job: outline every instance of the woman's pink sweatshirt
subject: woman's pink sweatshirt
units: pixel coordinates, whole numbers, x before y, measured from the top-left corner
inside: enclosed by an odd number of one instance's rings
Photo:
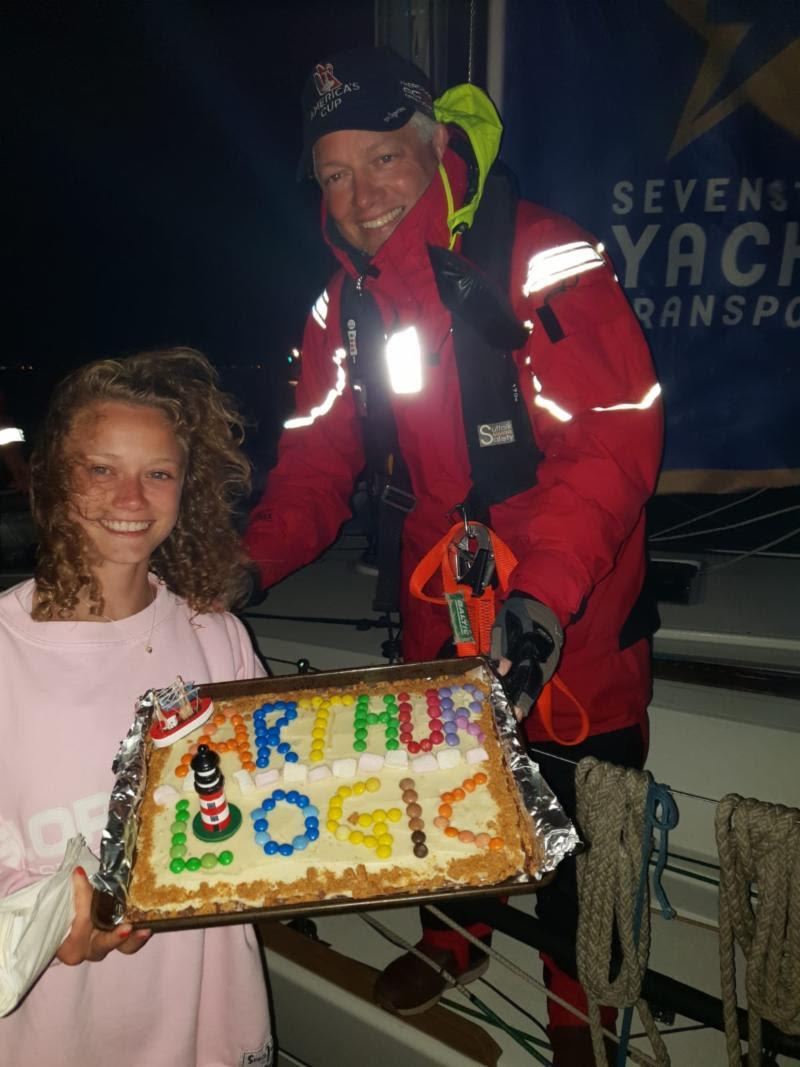
[[[132,721],[135,701],[150,688],[167,686],[179,674],[187,681],[201,682],[249,678],[264,675],[244,628],[231,614],[193,616],[187,605],[160,584],[152,607],[119,622],[34,622],[30,615],[34,584],[29,580],[0,596],[0,896],[6,895],[58,869],[68,839],[80,832],[97,855],[107,812],[113,758]],[[65,1067],[224,1067],[271,1063],[270,1023],[260,953],[252,927],[243,925],[157,934],[132,958],[112,951],[103,962],[50,966],[15,1012],[0,1020],[0,1064],[19,1067],[56,1063]]]

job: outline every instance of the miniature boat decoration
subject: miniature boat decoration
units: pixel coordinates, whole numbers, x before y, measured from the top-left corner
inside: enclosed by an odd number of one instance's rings
[[[198,686],[194,683],[185,683],[179,675],[175,682],[167,687],[153,691],[154,719],[150,728],[150,736],[155,747],[165,747],[184,737],[205,723],[213,713],[214,708],[213,701],[208,697],[199,697]]]

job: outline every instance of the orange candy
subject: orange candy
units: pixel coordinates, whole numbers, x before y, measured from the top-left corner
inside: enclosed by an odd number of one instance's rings
[[[251,760],[253,759],[248,759],[242,763],[243,769],[249,772],[255,772],[256,768],[256,764]]]
[[[180,778],[186,777],[189,773],[189,768],[187,764],[182,764],[175,768],[175,775]]]
[[[475,837],[474,833],[469,830],[462,830],[459,834],[459,840],[464,843],[470,843],[474,841]]]
[[[488,848],[490,844],[491,838],[489,834],[484,832],[476,835],[475,840],[475,844],[479,847],[484,848]]]
[[[488,780],[487,776],[483,772],[479,772],[474,775],[473,780],[476,786],[479,785],[485,784]]]
[[[217,713],[213,718],[212,721],[214,725],[219,726],[223,725],[226,721],[225,715],[221,713]]]
[[[244,720],[242,716],[238,714],[234,714],[231,719],[234,726],[240,726],[244,724]]]
[[[438,807],[438,811],[439,815],[445,818],[449,819],[452,815],[452,808],[448,803],[444,803]]]
[[[504,840],[500,837],[495,837],[490,840],[489,845],[489,849],[494,851],[498,851],[504,848],[505,846]]]
[[[460,801],[464,799],[465,795],[465,791],[460,788],[456,788],[452,793],[453,801]]]
[[[466,778],[462,784],[465,791],[470,793],[475,790],[476,786],[475,781],[471,778]]]
[[[459,837],[460,831],[454,827],[449,826],[444,829],[444,833],[446,837],[450,838],[454,838]]]
[[[449,792],[445,792],[441,794],[441,801],[445,804],[451,803],[453,799],[453,795]]]
[[[203,744],[208,745],[211,740],[211,736],[205,733],[198,738],[197,743],[199,745]]]
[[[179,763],[187,765],[192,761],[192,754],[187,752],[181,758]]]

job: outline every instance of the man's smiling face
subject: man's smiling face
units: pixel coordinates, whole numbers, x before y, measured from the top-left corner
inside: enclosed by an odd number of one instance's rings
[[[443,157],[447,142],[447,129],[442,125],[437,126],[431,143],[424,142],[414,125],[408,123],[398,130],[384,132],[349,130],[333,132],[322,137],[314,147],[315,174],[322,189],[329,213],[343,237],[352,245],[370,256],[374,255],[420,198],[432,180]]]

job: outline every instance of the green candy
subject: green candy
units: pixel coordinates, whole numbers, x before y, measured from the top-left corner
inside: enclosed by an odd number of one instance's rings
[[[387,750],[395,750],[399,748],[399,741],[394,738],[388,738],[385,743]]]
[[[368,732],[366,728],[360,727],[354,731],[354,735],[356,740],[361,741],[366,740]]]
[[[387,740],[395,738],[398,736],[398,728],[392,724],[386,726],[385,733]]]
[[[169,866],[172,873],[179,874],[184,870],[185,864],[182,858],[177,857],[172,859]]]
[[[355,751],[362,752],[366,750],[367,744],[365,740],[357,740],[353,742],[353,747]]]
[[[383,697],[384,704],[391,704],[396,703],[396,698],[393,694],[388,694]]]
[[[172,823],[170,830],[173,835],[184,832],[186,828],[185,821],[177,821]]]
[[[370,725],[375,725],[379,721],[377,714],[373,713],[369,713],[366,718],[367,723]]]
[[[185,844],[187,838],[185,833],[181,831],[173,833],[172,840],[172,845],[181,845]],[[182,827],[185,824],[181,824]]]
[[[186,799],[180,799],[176,804],[176,811],[178,812],[188,810],[189,806],[189,801]]]
[[[204,854],[201,858],[201,866],[206,869],[210,869],[216,866],[217,862],[217,856],[214,854],[209,852]]]
[[[179,822],[186,822],[190,819],[190,814],[187,808],[180,811],[176,813],[176,820]]]
[[[234,856],[231,851],[225,850],[219,854],[218,859],[219,863],[224,866],[228,866],[233,862]]]
[[[170,856],[174,859],[182,859],[188,850],[186,845],[180,844],[174,844],[170,850]]]
[[[201,860],[197,857],[190,857],[186,862],[186,868],[190,871],[196,871],[200,869],[201,865]]]

